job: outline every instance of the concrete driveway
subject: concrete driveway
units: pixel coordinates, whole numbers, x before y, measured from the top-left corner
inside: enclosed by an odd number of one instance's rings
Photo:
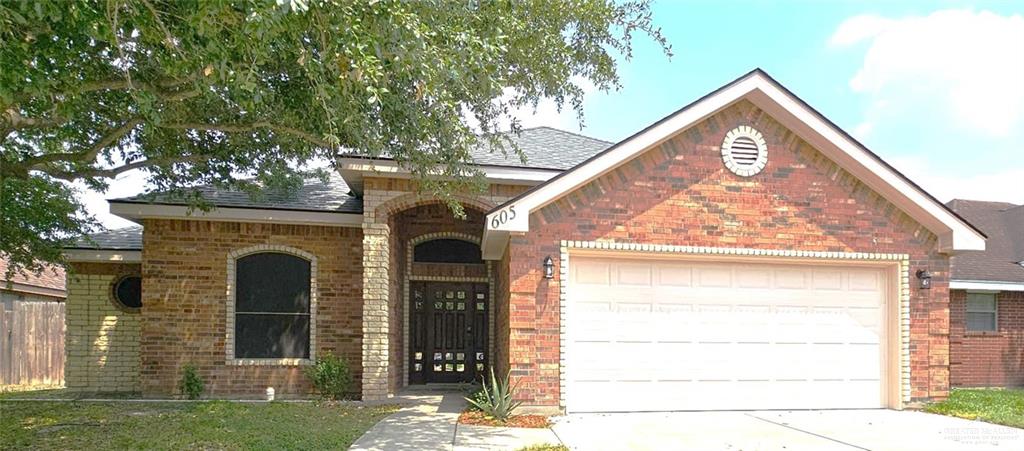
[[[562,442],[572,449],[589,451],[606,450],[815,450],[900,450],[940,451],[953,450],[1024,450],[1024,430],[913,411],[871,410],[831,410],[823,411],[686,412],[666,413],[575,414],[555,418],[554,431]]]

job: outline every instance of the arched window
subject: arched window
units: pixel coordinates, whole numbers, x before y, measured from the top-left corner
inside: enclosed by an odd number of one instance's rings
[[[436,239],[417,244],[414,249],[413,262],[439,263],[483,264],[481,250],[478,244],[467,241],[456,239]]]
[[[242,256],[236,260],[235,277],[234,342],[234,357],[245,359],[279,358],[293,358],[308,359],[310,355],[311,296],[311,261],[297,256],[275,252],[263,252]]]

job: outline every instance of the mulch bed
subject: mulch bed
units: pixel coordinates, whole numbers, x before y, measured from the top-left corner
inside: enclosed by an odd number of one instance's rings
[[[550,424],[547,417],[542,415],[512,415],[507,422],[500,422],[492,418],[487,418],[483,412],[472,410],[467,410],[462,413],[458,419],[458,423],[462,424],[488,426],[525,428],[548,428]]]

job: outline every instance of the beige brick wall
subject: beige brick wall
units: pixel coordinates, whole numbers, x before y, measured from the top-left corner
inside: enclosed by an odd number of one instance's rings
[[[111,284],[123,274],[139,274],[139,265],[111,264],[80,264],[74,266],[74,272],[67,277],[65,384],[70,390],[84,392],[138,392],[140,387],[139,382],[140,358],[139,351],[140,313],[124,311],[117,307],[111,299]]]

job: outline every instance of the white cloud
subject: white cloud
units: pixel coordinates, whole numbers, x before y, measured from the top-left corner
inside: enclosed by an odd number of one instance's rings
[[[838,28],[829,41],[830,45],[837,46],[848,46],[876,36],[888,28],[892,27],[892,20],[872,15],[859,15],[846,20]]]
[[[853,130],[853,134],[857,139],[862,140],[866,139],[870,134],[873,128],[873,123],[869,121],[865,121],[857,125]]]
[[[955,198],[964,199],[1007,202],[1024,205],[1024,189],[1021,189],[1024,178],[1024,168],[1010,168],[998,167],[988,172],[982,173],[966,174],[939,170],[929,163],[926,158],[916,157],[895,157],[887,160],[898,170],[942,202],[947,202]]]
[[[1001,16],[988,11],[942,10],[926,16],[893,19],[872,15],[857,16],[843,21],[828,42],[834,47],[846,47],[865,42],[868,46],[862,65],[850,83],[852,90],[870,95],[875,102],[890,102],[899,108],[901,103],[930,104],[947,112],[954,125],[988,137],[1007,137],[1024,126],[1024,15]]]

